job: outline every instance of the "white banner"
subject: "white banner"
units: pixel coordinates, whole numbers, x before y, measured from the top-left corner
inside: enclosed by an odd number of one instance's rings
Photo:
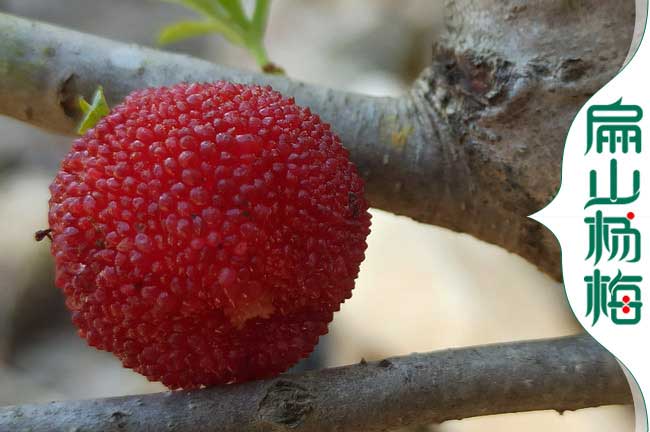
[[[590,99],[577,115],[569,131],[563,159],[561,188],[553,201],[544,209],[532,216],[553,231],[561,244],[564,284],[570,305],[582,326],[624,365],[634,393],[637,432],[648,432],[647,412],[643,396],[650,397],[650,82],[650,39],[647,34],[642,39],[638,51],[616,77]],[[639,10],[645,19],[647,7]]]

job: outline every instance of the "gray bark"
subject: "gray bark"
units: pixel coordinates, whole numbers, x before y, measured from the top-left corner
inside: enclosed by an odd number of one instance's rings
[[[558,188],[562,150],[567,129],[580,106],[615,74],[624,61],[634,30],[634,0],[547,0],[524,2],[517,0],[459,0],[446,2],[448,30],[434,48],[432,63],[414,84],[411,92],[400,98],[376,98],[357,95],[260,74],[232,70],[197,59],[124,44],[6,15],[0,15],[0,113],[61,133],[72,134],[79,116],[74,99],[80,94],[88,97],[100,83],[106,89],[109,102],[115,104],[133,89],[189,81],[225,79],[248,83],[268,84],[321,115],[341,137],[367,183],[367,195],[373,206],[471,235],[520,255],[557,279],[561,277],[559,248],[553,235],[526,216],[545,206]]]
[[[469,417],[511,412],[552,409],[560,412],[601,405],[631,403],[628,383],[616,360],[588,336],[575,336],[566,338],[474,347],[420,354],[295,375],[287,374],[274,379],[188,392],[177,392],[0,408],[0,431],[60,432],[66,431],[138,432],[180,431],[185,432],[308,431],[369,432]]]

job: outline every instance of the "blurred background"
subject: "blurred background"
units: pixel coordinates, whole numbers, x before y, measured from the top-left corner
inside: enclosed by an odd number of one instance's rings
[[[568,306],[562,287],[516,256],[472,238],[375,210],[367,255],[354,294],[336,316],[329,335],[322,340],[316,356],[301,367],[329,367],[397,355],[478,344],[569,335],[580,331]],[[160,391],[165,389],[124,368],[112,355],[88,348],[71,326],[60,292],[52,285],[53,271],[47,242],[34,243],[33,232],[46,227],[48,185],[72,140],[44,132],[0,116],[0,320],[0,405],[109,396]],[[397,2],[389,0],[311,0],[277,0],[273,3],[267,37],[269,56],[295,79],[373,95],[397,95],[404,92],[430,59],[432,43],[442,25],[441,2],[421,0]],[[155,46],[156,33],[164,24],[193,15],[187,10],[155,0],[0,0],[0,11],[25,16],[127,42]],[[502,415],[454,421],[421,429],[441,432],[510,431],[633,431],[633,408],[613,406],[564,413],[542,412]],[[166,47],[234,67],[256,69],[246,53],[213,35]]]

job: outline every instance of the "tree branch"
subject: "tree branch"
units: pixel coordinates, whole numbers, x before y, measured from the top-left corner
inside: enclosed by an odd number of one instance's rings
[[[65,431],[104,432],[156,432],[164,430],[188,432],[301,431],[380,431],[404,426],[443,422],[447,420],[502,413],[550,409],[563,411],[610,404],[626,404],[631,402],[630,390],[624,375],[615,359],[587,335],[564,338],[483,346],[419,354],[300,374],[287,374],[274,379],[186,392],[175,392],[81,401],[54,402],[49,404],[17,406],[0,408],[0,430],[43,432]]]
[[[120,43],[0,13],[0,113],[50,130],[71,134],[79,117],[75,102],[77,95],[89,97],[98,84],[103,84],[109,101],[113,105],[134,89],[186,81],[228,80],[269,85],[318,113],[339,134],[366,181],[368,198],[373,206],[425,222],[469,234],[517,253],[557,279],[561,278],[559,248],[552,234],[526,217],[545,205],[558,188],[563,144],[570,122],[586,99],[609,80],[622,65],[634,30],[634,0],[603,0],[541,0],[526,4],[518,0],[480,0],[447,1],[448,30],[435,47],[432,63],[413,86],[413,91],[401,98],[375,98],[342,92],[271,76],[232,70],[201,60]]]

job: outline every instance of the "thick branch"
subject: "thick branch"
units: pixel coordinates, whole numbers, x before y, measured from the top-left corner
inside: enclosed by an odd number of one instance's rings
[[[0,408],[0,430],[43,432],[65,431],[104,432],[149,432],[166,430],[187,432],[304,431],[381,431],[398,427],[501,413],[552,409],[562,411],[602,405],[631,403],[631,396],[627,381],[615,359],[587,335],[566,338],[485,346],[435,352],[294,375],[285,375],[275,379],[187,392],[178,392],[82,401],[55,402],[45,405],[31,405]]]
[[[61,133],[72,133],[79,115],[74,102],[79,93],[89,97],[98,84],[104,85],[110,103],[116,103],[133,89],[178,82],[226,79],[240,82],[269,84],[320,114],[339,134],[366,181],[368,198],[373,206],[469,234],[519,254],[556,278],[560,277],[559,249],[553,236],[526,216],[543,207],[558,189],[563,142],[570,122],[586,99],[609,80],[623,63],[634,28],[634,0],[601,0],[543,0],[526,3],[519,0],[458,0],[447,2],[449,29],[436,47],[432,64],[415,84],[411,93],[401,98],[375,98],[341,92],[279,78],[232,70],[193,58],[127,45],[40,23],[0,14],[0,113]]]

